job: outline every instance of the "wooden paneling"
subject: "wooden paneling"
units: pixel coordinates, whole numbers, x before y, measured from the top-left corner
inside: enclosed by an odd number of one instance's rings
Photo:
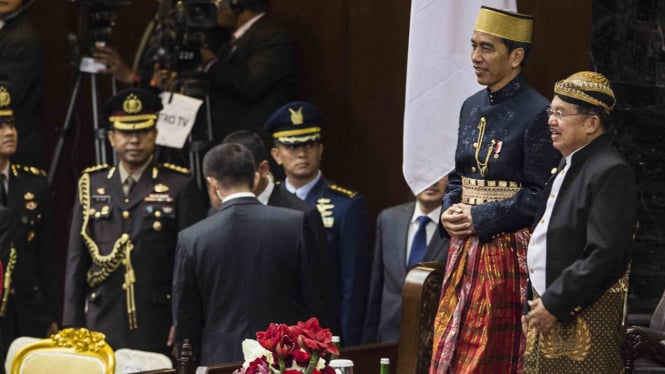
[[[406,200],[411,196],[401,174],[403,112],[410,4],[408,0],[272,0],[271,6],[274,16],[285,24],[299,47],[300,97],[321,107],[326,116],[325,145],[323,168],[326,174],[343,185],[359,190],[368,200],[372,225],[379,210]],[[533,53],[527,67],[527,75],[536,88],[549,97],[555,81],[576,71],[590,68],[591,2],[568,0],[549,2],[519,0],[519,9],[536,17]],[[45,41],[47,71],[42,115],[45,144],[44,153],[48,160],[57,139],[57,132],[62,124],[71,89],[67,32],[77,29],[78,8],[65,0],[36,1],[29,13]],[[72,171],[94,163],[89,119],[82,114],[82,129],[75,144],[71,135],[66,144],[55,186],[56,210],[61,217],[67,216],[74,196],[75,184]],[[113,32],[113,42],[127,62],[131,63],[136,46],[155,6],[155,0],[134,0],[131,4],[118,9],[118,20]],[[59,221],[60,242],[63,248],[68,227],[63,219]],[[86,101],[83,110],[90,110]]]

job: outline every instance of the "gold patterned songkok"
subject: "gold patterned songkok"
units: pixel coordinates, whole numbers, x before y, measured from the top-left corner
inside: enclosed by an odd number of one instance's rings
[[[600,107],[608,114],[614,107],[616,102],[614,93],[607,78],[599,73],[588,71],[583,71],[574,74],[563,80],[556,82],[554,88],[554,93],[564,101],[576,104],[585,103]]]
[[[530,44],[532,39],[533,16],[513,12],[506,10],[497,9],[485,6],[481,6],[474,29],[474,30],[506,39],[517,42],[526,43]]]

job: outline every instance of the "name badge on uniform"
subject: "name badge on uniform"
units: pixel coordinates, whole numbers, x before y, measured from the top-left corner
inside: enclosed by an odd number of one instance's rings
[[[110,195],[105,195],[102,194],[98,195],[92,195],[91,198],[93,202],[98,203],[102,203],[110,204],[111,199]]]

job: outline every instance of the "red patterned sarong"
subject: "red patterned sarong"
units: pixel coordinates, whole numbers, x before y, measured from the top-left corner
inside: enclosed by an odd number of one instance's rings
[[[527,275],[526,251],[530,236],[528,229],[523,229],[514,233],[500,235],[488,243],[480,243],[477,237],[471,237],[465,240],[451,239],[447,265],[442,287],[441,297],[434,325],[433,353],[430,374],[445,373],[522,373],[525,342],[520,323],[522,307],[525,301]]]

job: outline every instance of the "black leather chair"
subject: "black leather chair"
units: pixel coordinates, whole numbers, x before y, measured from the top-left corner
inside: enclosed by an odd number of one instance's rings
[[[652,315],[636,314],[629,314],[627,317],[627,331],[623,349],[623,353],[625,365],[625,373],[665,373],[665,290]]]

